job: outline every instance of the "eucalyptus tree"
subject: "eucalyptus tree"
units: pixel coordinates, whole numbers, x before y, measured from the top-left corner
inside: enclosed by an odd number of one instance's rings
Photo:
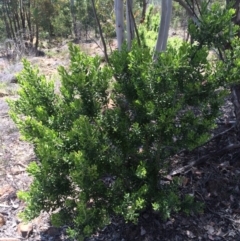
[[[122,0],[116,0],[114,1],[115,5],[115,9],[116,27],[116,32],[118,44],[118,49],[121,50],[122,45],[124,41],[125,36],[124,35],[125,30],[124,25],[124,1]]]
[[[158,38],[155,49],[155,52],[160,52],[165,50],[168,37],[168,33],[170,25],[171,16],[172,8],[172,0],[162,0],[161,7],[162,11],[161,14],[161,20],[159,24],[160,25],[159,30]],[[121,50],[121,47],[125,39],[124,32],[125,34],[124,23],[124,1],[122,0],[115,0],[115,8],[116,28],[116,32],[118,44],[118,49]],[[126,0],[125,4],[126,6],[127,28],[127,38],[128,46],[130,49],[132,38],[133,40],[134,34],[134,29],[136,29],[134,25],[133,8],[133,1],[131,0]],[[143,1],[143,14],[142,18],[144,18],[146,6],[146,1]]]
[[[160,51],[165,51],[166,49],[168,37],[168,33],[170,26],[171,17],[172,9],[172,0],[162,0],[162,4],[161,9],[162,9],[161,14],[161,18],[159,32],[155,50],[155,53],[162,52]]]
[[[76,17],[75,2],[75,0],[70,0],[70,9],[72,20],[72,31],[75,38],[78,38],[77,28]]]
[[[133,10],[133,0],[128,0],[126,3],[126,13],[127,25],[126,23],[127,27],[126,26],[127,30],[127,39],[128,47],[130,50],[131,46],[131,41],[133,40],[134,36],[134,18],[132,8]]]

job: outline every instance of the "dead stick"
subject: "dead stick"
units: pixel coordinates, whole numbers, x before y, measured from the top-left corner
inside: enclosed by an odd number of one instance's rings
[[[172,171],[169,175],[173,176],[187,171],[192,168],[192,167],[200,164],[207,159],[208,159],[212,157],[217,155],[218,156],[224,154],[225,152],[232,151],[232,150],[240,148],[240,144],[231,144],[221,150],[222,151],[212,153],[204,156],[194,161],[193,161],[189,164],[185,166]]]

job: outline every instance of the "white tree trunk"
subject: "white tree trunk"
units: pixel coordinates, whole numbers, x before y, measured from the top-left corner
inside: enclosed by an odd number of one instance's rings
[[[159,30],[158,37],[155,49],[154,59],[156,59],[157,53],[165,51],[166,49],[168,37],[168,33],[170,26],[171,17],[172,11],[172,0],[162,0],[161,11],[161,15],[160,26]]]
[[[76,15],[74,10],[75,4],[75,0],[70,0],[70,8],[72,20],[72,34],[76,40],[77,39],[78,39],[77,29],[76,22]]]
[[[127,40],[128,48],[130,51],[131,47],[131,44],[134,37],[134,21],[132,12],[133,4],[133,0],[127,0],[126,3],[126,13],[127,27],[126,25],[127,29]]]
[[[124,13],[123,0],[115,0],[115,8],[116,26],[116,33],[117,37],[118,49],[120,52],[124,39]]]

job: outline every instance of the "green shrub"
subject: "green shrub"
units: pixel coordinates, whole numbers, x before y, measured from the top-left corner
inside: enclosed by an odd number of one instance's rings
[[[18,100],[10,102],[12,118],[17,124],[24,138],[33,143],[37,159],[28,166],[28,173],[34,177],[29,192],[19,192],[19,196],[28,204],[24,212],[25,217],[30,219],[38,215],[41,210],[51,211],[61,207],[60,213],[53,215],[52,220],[59,225],[63,222],[74,225],[71,233],[80,239],[108,223],[112,214],[123,216],[126,221],[137,222],[138,214],[147,208],[152,208],[166,218],[173,212],[182,210],[187,213],[191,211],[193,199],[188,198],[184,199],[183,206],[178,195],[178,188],[164,187],[159,183],[160,173],[166,173],[167,158],[182,149],[191,149],[205,142],[209,136],[209,130],[213,128],[219,107],[226,92],[223,88],[217,91],[225,83],[224,75],[217,65],[213,68],[207,60],[208,53],[206,47],[196,51],[197,46],[184,43],[176,49],[170,46],[166,53],[162,53],[157,62],[153,64],[149,48],[141,49],[135,43],[130,53],[126,50],[114,52],[110,59],[111,66],[102,66],[99,58],[86,56],[77,47],[69,45],[71,63],[68,71],[63,67],[58,68],[61,79],[60,95],[55,92],[53,82],[47,80],[25,60],[24,69],[18,77],[20,88]]]
[[[141,24],[140,24],[138,28],[141,41],[144,45],[152,49],[153,50],[155,46],[158,34],[160,19],[159,10],[158,8],[153,6],[154,5],[150,5],[147,10],[146,14],[146,18],[144,22]]]
[[[230,40],[231,26],[219,28],[220,23],[226,23],[231,20],[231,11],[221,12],[221,18],[213,17],[218,8],[213,8],[208,17],[203,14],[204,24],[200,29],[190,24],[193,44],[179,42],[169,45],[167,52],[159,54],[157,61],[153,63],[150,48],[140,48],[134,43],[130,52],[125,47],[121,52],[115,51],[110,58],[110,65],[102,65],[99,58],[86,56],[77,47],[70,45],[70,66],[68,70],[63,67],[58,68],[61,79],[60,94],[55,91],[53,82],[47,80],[25,60],[24,69],[18,77],[20,88],[18,100],[10,101],[11,115],[25,139],[33,144],[37,159],[28,166],[28,173],[34,177],[29,192],[19,192],[18,196],[28,204],[23,214],[28,220],[38,215],[41,210],[50,211],[60,208],[60,212],[52,215],[52,222],[59,225],[66,223],[73,226],[69,233],[80,240],[110,222],[111,215],[122,215],[126,221],[136,222],[141,211],[151,209],[157,212],[164,218],[168,218],[172,212],[182,211],[188,214],[192,211],[199,211],[201,207],[192,196],[179,197],[177,181],[169,185],[163,185],[160,181],[162,175],[166,174],[168,167],[168,158],[184,148],[190,150],[203,143],[208,139],[224,97],[230,84],[238,80],[240,60],[239,40],[232,41],[234,52],[224,52],[226,61],[207,61],[208,51],[215,43],[219,29],[223,29],[221,40],[223,44]],[[207,34],[207,24],[216,25],[213,36]]]
[[[138,27],[140,39],[144,46],[146,46],[152,50],[153,51],[154,50],[158,35],[159,28],[160,18],[159,12],[160,10],[152,5],[150,5],[147,10],[146,17],[146,21],[141,24]],[[183,41],[183,39],[179,37],[175,36],[173,37],[169,37],[168,45],[179,47]]]
[[[189,21],[189,30],[192,40],[197,42],[201,46],[208,46],[208,48],[212,48],[224,50],[226,46],[228,46],[239,29],[239,26],[232,24],[231,21],[235,14],[235,10],[230,8],[232,3],[228,7],[224,7],[218,3],[213,3],[211,7],[208,7],[207,3],[203,1],[203,7],[201,15],[201,24],[198,28],[192,21]]]

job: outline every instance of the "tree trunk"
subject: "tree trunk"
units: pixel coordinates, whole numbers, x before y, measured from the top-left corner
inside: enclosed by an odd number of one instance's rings
[[[26,14],[27,26],[29,31],[29,35],[28,37],[31,44],[33,44],[34,32],[32,25],[31,14],[31,5],[30,0],[27,5]]]
[[[36,24],[36,37],[35,35],[36,39],[35,46],[34,47],[36,52],[36,56],[38,52],[39,38],[39,26],[37,22]]]
[[[126,5],[126,12],[127,28],[127,40],[128,48],[130,51],[131,47],[131,44],[134,37],[134,21],[132,13],[133,1],[134,0],[127,0]]]
[[[172,0],[162,0],[161,11],[161,16],[160,25],[157,42],[155,50],[154,59],[158,58],[157,57],[157,53],[167,50],[166,49],[168,37],[168,33],[170,26],[171,17],[172,11]]]
[[[115,0],[115,8],[116,26],[116,33],[117,37],[118,49],[120,52],[124,39],[124,15],[123,0]]]
[[[74,0],[70,0],[70,8],[72,20],[72,33],[74,37],[74,38],[78,40],[79,38],[77,30],[76,18],[75,9],[75,4]]]
[[[142,16],[140,21],[142,24],[145,20],[147,5],[147,1],[145,0],[143,0],[142,5]]]
[[[22,0],[20,0],[19,3],[20,15],[22,27],[24,34],[25,32],[25,16],[24,11],[23,4]]]
[[[11,39],[12,37],[11,31],[8,21],[6,14],[5,10],[4,12],[4,8],[3,5],[1,10],[2,12],[2,16],[4,21],[5,27],[6,28],[7,38]]]
[[[15,15],[16,22],[18,30],[18,32],[20,32],[21,31],[20,20],[18,12],[16,12]],[[19,33],[19,34],[20,34],[21,33]]]

